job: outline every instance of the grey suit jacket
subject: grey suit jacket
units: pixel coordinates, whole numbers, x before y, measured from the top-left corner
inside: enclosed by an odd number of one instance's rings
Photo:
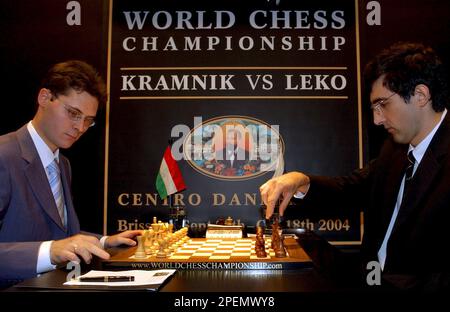
[[[79,222],[74,209],[70,189],[70,182],[71,174],[69,160],[61,155],[59,164],[61,173],[67,212],[67,228],[64,227],[58,214],[57,209],[46,174],[39,156],[26,125],[15,132],[0,136],[0,280],[19,280],[35,276],[39,246],[44,241],[61,239],[76,234],[80,232]]]

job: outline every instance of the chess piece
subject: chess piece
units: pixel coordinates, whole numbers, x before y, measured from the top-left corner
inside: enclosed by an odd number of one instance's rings
[[[176,244],[176,235],[173,233],[169,233],[168,236],[168,246],[169,254],[173,254],[175,251],[177,247]]]
[[[271,248],[275,250],[275,246],[278,245],[278,240],[280,239],[278,229],[278,223],[276,222],[272,224],[272,233]]]
[[[275,257],[279,258],[283,258],[287,256],[286,253],[282,237],[280,233],[279,226],[279,225],[276,219],[275,221],[272,225],[272,241],[271,246],[275,253]]]
[[[151,226],[155,234],[154,239],[158,242],[162,235],[162,223],[158,223],[155,222],[151,224]]]
[[[144,239],[146,239],[142,236],[140,235],[136,237],[137,241],[137,248],[135,254],[134,253],[135,258],[139,259],[146,258],[146,255],[144,247]]]
[[[157,224],[158,223],[157,218],[156,216],[153,217],[153,221],[151,225],[152,226],[154,225],[152,224]]]
[[[144,231],[144,235],[145,239],[144,244],[144,248],[146,255],[150,255],[153,254],[154,250],[154,231],[151,229]]]
[[[284,244],[283,239],[281,236],[280,238],[277,243],[277,244],[274,249],[275,255],[275,257],[279,258],[283,258],[287,257]]]
[[[160,228],[160,225],[157,223],[155,222],[151,224],[151,228],[153,229],[155,233],[158,233]]]
[[[259,258],[266,258],[267,256],[267,252],[266,254],[265,248],[264,231],[263,227],[259,226],[257,228],[256,235],[255,248],[256,256]]]
[[[228,218],[225,220],[224,225],[234,225],[234,221],[233,220],[229,215]]]
[[[159,250],[156,255],[157,258],[166,258],[167,256],[167,250],[166,252],[167,246],[167,240],[164,238],[162,238],[158,240],[159,246]]]

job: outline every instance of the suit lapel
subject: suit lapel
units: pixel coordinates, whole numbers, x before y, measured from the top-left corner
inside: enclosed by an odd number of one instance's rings
[[[401,148],[396,148],[390,156],[392,157],[389,161],[389,169],[385,171],[389,173],[387,174],[384,181],[381,183],[380,188],[382,188],[376,192],[380,194],[385,194],[380,198],[383,202],[378,206],[382,207],[386,207],[386,209],[380,209],[381,217],[381,225],[379,233],[381,241],[384,237],[391,219],[395,206],[397,199],[399,189],[406,165],[407,160],[406,155],[407,146],[402,144]]]
[[[35,196],[43,209],[56,224],[63,230],[65,230],[58,213],[55,201],[43,166],[33,142],[25,124],[25,126],[18,130],[17,135],[22,154],[22,158],[28,163],[24,169],[24,173]]]
[[[423,197],[429,194],[430,186],[434,179],[438,173],[441,166],[440,166],[433,154],[427,152],[420,164],[414,176],[410,183],[410,185],[406,194],[404,194],[403,201],[400,208],[395,225],[394,230],[406,221],[411,214],[417,207]]]
[[[80,227],[79,223],[78,218],[74,209],[72,199],[72,195],[70,189],[70,168],[67,160],[60,153],[60,160],[59,165],[61,174],[61,178],[63,187],[67,213],[67,230],[73,233],[77,233],[80,231]]]

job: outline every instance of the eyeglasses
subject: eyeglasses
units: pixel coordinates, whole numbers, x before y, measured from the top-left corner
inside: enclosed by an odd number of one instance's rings
[[[384,113],[384,110],[387,104],[386,101],[388,101],[392,96],[396,94],[395,92],[383,99],[381,99],[372,104],[371,107],[372,110],[375,114],[380,115]]]
[[[78,110],[66,104],[61,102],[66,110],[68,115],[69,119],[73,121],[78,122],[83,119],[83,123],[86,128],[87,128],[91,127],[95,125],[95,121],[93,117],[83,117],[83,114]]]

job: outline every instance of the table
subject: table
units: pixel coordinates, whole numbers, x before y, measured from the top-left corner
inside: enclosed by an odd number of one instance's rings
[[[248,271],[218,270],[180,270],[155,292],[150,292],[141,290],[127,291],[113,291],[91,290],[67,287],[62,285],[66,278],[67,272],[61,269],[53,271],[23,282],[0,293],[12,300],[18,299],[22,304],[30,303],[34,308],[34,302],[58,299],[64,301],[77,301],[84,302],[101,300],[102,304],[109,304],[115,308],[128,306],[129,309],[141,309],[132,305],[162,305],[162,309],[173,311],[181,307],[175,305],[202,299],[210,301],[208,307],[217,309],[219,303],[225,304],[227,299],[230,305],[237,303],[241,308],[243,304],[248,304],[250,300],[274,300],[277,309],[298,306],[335,304],[342,301],[343,307],[350,308],[346,298],[356,293],[361,294],[366,292],[360,285],[354,273],[348,269],[349,259],[354,258],[343,252],[311,232],[306,232],[299,236],[298,242],[312,259],[314,266],[293,270],[252,270]],[[120,249],[114,249],[112,253],[120,252]],[[95,268],[96,264],[85,269]]]

